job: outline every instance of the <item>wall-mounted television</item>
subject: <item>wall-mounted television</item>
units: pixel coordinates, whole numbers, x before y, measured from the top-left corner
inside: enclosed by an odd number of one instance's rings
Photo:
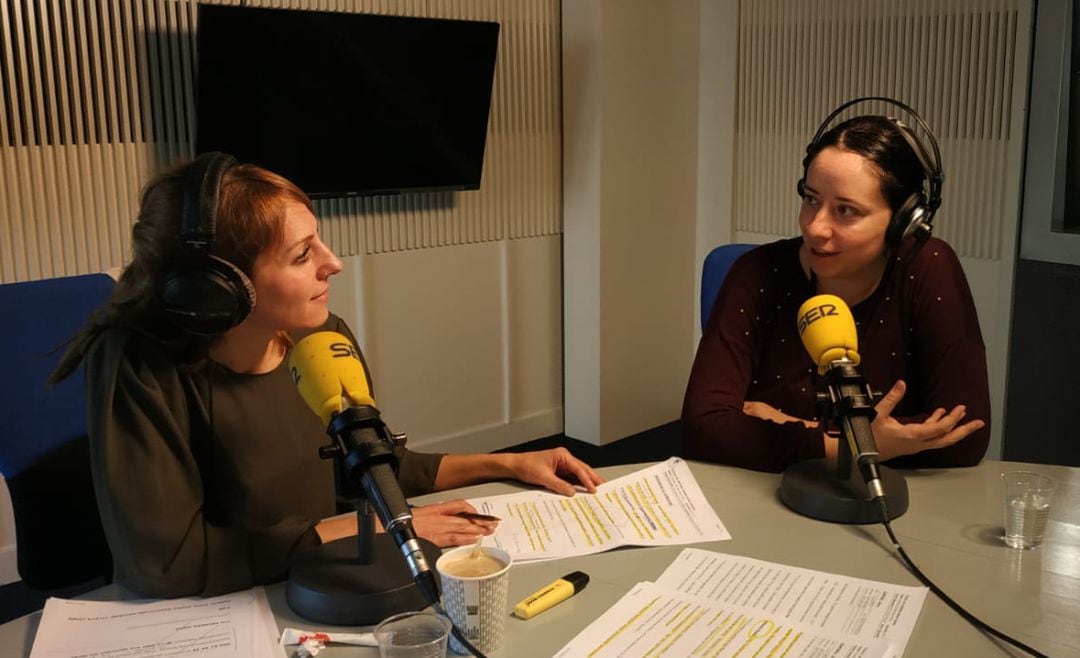
[[[197,59],[197,151],[221,150],[284,175],[314,197],[386,194],[415,191],[476,189],[480,186],[499,30],[499,23],[332,12],[204,5],[198,6]]]

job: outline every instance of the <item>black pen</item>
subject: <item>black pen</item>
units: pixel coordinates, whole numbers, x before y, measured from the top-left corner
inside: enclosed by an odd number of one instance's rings
[[[456,516],[472,520],[491,522],[497,522],[502,520],[500,518],[495,516],[471,512],[463,511],[456,513]]]

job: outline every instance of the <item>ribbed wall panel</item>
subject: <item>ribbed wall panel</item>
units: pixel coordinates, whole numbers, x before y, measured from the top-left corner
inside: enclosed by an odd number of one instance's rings
[[[910,104],[932,127],[940,145],[946,177],[942,207],[935,222],[935,234],[949,241],[962,256],[999,260],[1008,213],[1003,203],[1009,140],[1023,138],[1009,133],[1018,8],[1016,0],[745,0],[740,4],[738,86],[734,214],[737,230],[785,237],[796,232],[798,204],[795,189],[806,144],[826,114],[846,100],[865,95],[891,96]],[[881,113],[907,119],[895,107],[862,103],[836,121],[858,114]]]
[[[122,264],[126,256],[141,186],[155,171],[192,155],[195,130],[195,39],[198,2],[191,0],[0,0],[0,279],[1,283],[91,272]],[[340,255],[369,254],[557,234],[561,232],[561,168],[559,0],[249,0],[246,5],[496,21],[501,27],[481,190],[319,200],[315,203],[322,233]],[[209,0],[211,4],[240,4],[238,0]]]

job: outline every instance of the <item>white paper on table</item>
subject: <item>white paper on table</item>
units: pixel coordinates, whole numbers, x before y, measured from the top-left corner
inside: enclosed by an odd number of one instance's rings
[[[29,658],[79,658],[103,655],[133,658],[158,655],[243,658],[282,655],[283,650],[276,646],[276,637],[267,643],[266,614],[269,608],[262,589],[244,591],[216,597],[134,601],[92,601],[49,598],[44,608]]]
[[[800,622],[825,632],[864,639],[884,639],[894,646],[896,655],[902,656],[928,592],[926,587],[895,585],[697,549],[689,548],[682,551],[656,581],[658,585],[725,604],[739,605]]]
[[[256,656],[288,656],[288,651],[279,644],[280,631],[265,591],[263,587],[252,588],[256,598],[254,603],[256,619],[256,639],[255,646]]]
[[[671,459],[600,485],[596,494],[578,493],[571,498],[548,492],[527,492],[471,499],[470,503],[479,511],[502,518],[492,538],[496,545],[508,551],[517,562],[568,557],[595,553],[626,545],[654,546],[687,544],[708,541],[729,540],[731,536],[705,498],[685,461],[678,458]]]
[[[855,638],[814,628],[786,618],[730,604],[722,604],[650,583],[639,583],[610,609],[580,633],[557,653],[556,658],[587,656],[594,658],[642,656],[717,656],[857,656],[861,658],[884,658],[892,653],[888,644],[884,640]]]

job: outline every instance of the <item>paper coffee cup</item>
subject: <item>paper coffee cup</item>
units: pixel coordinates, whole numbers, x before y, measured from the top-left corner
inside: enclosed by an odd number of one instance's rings
[[[473,550],[473,546],[464,546],[446,552],[436,561],[436,568],[441,577],[444,603],[449,619],[477,649],[484,653],[496,650],[501,645],[509,612],[508,592],[509,588],[509,575],[512,559],[507,551],[493,547],[482,547],[481,552],[501,563],[501,568],[485,575],[473,576],[459,576],[447,571],[454,571],[453,563],[468,559]],[[459,654],[469,653],[451,634],[450,649]]]

